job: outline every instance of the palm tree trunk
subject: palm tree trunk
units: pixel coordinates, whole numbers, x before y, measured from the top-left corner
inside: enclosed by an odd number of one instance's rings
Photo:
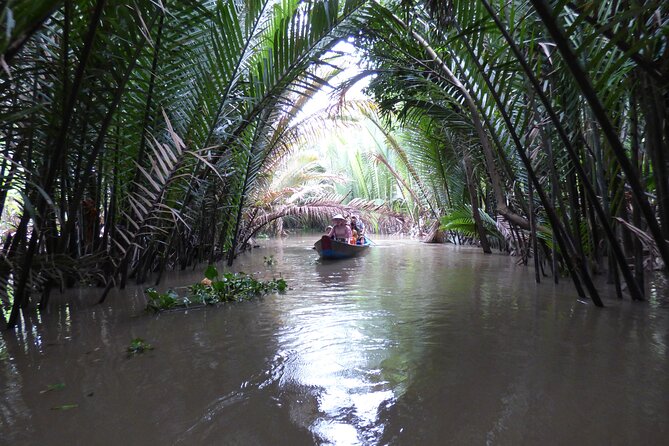
[[[249,180],[253,158],[253,153],[249,153],[244,180],[240,193],[239,204],[237,208],[232,244],[227,257],[227,265],[231,267],[237,254],[238,245],[240,233],[240,229],[242,218],[246,192],[249,186]]]
[[[497,16],[487,0],[480,0],[492,18],[512,50],[531,84],[539,97],[556,129],[564,145],[568,155],[588,194],[598,216],[601,220],[603,228],[610,242],[617,261],[630,291],[632,299],[642,299],[642,296],[625,260],[624,256],[609,222],[605,219],[603,211],[588,179],[587,175],[584,171],[574,148],[561,122],[534,73],[517,46]]]
[[[530,0],[554,41],[573,77],[591,108],[594,115],[599,123],[603,133],[607,140],[623,171],[656,243],[665,265],[664,271],[669,273],[669,245],[645,195],[635,168],[627,157],[625,150],[609,118],[607,113],[589,79],[588,75],[578,61],[571,47],[569,40],[555,19],[555,11],[552,11],[545,0]],[[633,295],[641,299],[640,291],[636,290]],[[665,166],[658,166],[659,169]],[[660,145],[662,141],[657,141]]]
[[[149,83],[140,139],[140,143],[136,159],[137,166],[143,166],[144,162],[146,145],[146,137],[152,118],[154,92],[157,72],[162,40],[162,36],[164,24],[164,13],[160,13],[156,41],[153,47],[153,52],[150,75]],[[141,174],[140,169],[136,169],[134,179],[130,186],[129,194],[136,190],[134,186],[140,180]]]
[[[540,284],[540,274],[539,255],[537,239],[536,223],[536,219],[534,207],[534,197],[533,186],[531,182],[528,185],[528,196],[529,214],[531,229],[531,233],[532,251],[534,260],[535,276],[535,282]]]
[[[234,80],[242,69],[244,59],[250,46],[253,44],[252,39],[248,37],[245,42],[239,53],[239,57],[236,61],[234,70],[224,92],[222,92],[218,107],[213,119],[209,127],[207,135],[202,146],[203,148],[208,146],[210,141],[213,136],[224,106],[235,84]],[[168,239],[164,254],[159,262],[157,284],[161,279],[164,268],[166,264],[166,257],[176,234],[177,226],[175,225]],[[262,18],[264,10],[271,4],[267,0],[262,6],[260,12],[256,15],[256,20],[251,24],[248,36],[255,36],[255,31],[261,24],[260,18]],[[180,212],[186,208],[192,198],[192,186],[194,182],[191,181],[181,201]],[[199,158],[192,171],[191,177],[196,178],[199,176],[201,165]],[[253,118],[249,116],[246,123],[250,123]],[[240,135],[236,132],[231,141]],[[237,132],[242,132],[239,128]]]
[[[651,159],[654,167],[652,171],[655,182],[657,209],[662,229],[663,238],[669,241],[669,168],[667,150],[667,142],[664,138],[663,131],[668,118],[666,104],[661,90],[654,85],[651,81],[644,76],[640,76],[642,97],[641,105],[644,112],[645,124],[645,136],[647,152]]]
[[[69,132],[69,128],[77,98],[79,93],[85,70],[91,52],[106,0],[98,0],[94,6],[79,63],[71,89],[66,109],[63,114],[63,121],[48,162],[44,164],[42,179],[42,188],[46,196],[50,195],[53,183],[59,162],[66,154],[66,140]],[[7,329],[13,328],[18,320],[19,310],[27,305],[27,287],[33,258],[37,249],[43,222],[40,218],[40,223],[35,225],[26,250],[15,290],[14,301],[7,324]],[[42,194],[38,194],[37,202],[38,215],[44,215],[48,204]],[[29,215],[24,212],[24,216]]]
[[[143,35],[139,35],[134,53],[128,65],[125,70],[124,76],[120,79],[115,91],[112,101],[100,126],[96,140],[91,150],[88,154],[87,160],[82,177],[79,182],[70,205],[68,213],[69,217],[63,232],[64,236],[61,242],[61,251],[64,251],[75,228],[75,210],[81,201],[89,178],[93,172],[93,168],[104,145],[107,135],[109,129],[118,107],[121,102],[125,88],[132,74],[147,41]],[[158,16],[154,16],[148,29],[150,29]]]
[[[547,213],[560,247],[564,254],[563,258],[572,277],[579,296],[584,297],[577,271],[588,289],[592,300],[598,306],[603,306],[597,290],[584,266],[582,258],[575,254],[573,245],[555,210],[548,200],[526,154],[520,139],[501,99],[490,79],[480,65],[476,62],[483,77],[494,99],[510,133],[517,150],[516,151],[524,165],[532,182]],[[524,59],[490,6],[485,0],[481,0],[490,13],[512,48],[522,63]],[[543,100],[547,99],[540,88],[537,92]],[[533,85],[537,83],[536,78],[532,77]],[[524,67],[529,70],[525,63]]]
[[[631,147],[632,161],[637,168],[640,166],[639,159],[640,146],[639,141],[639,130],[637,104],[633,94],[631,100],[631,111],[630,115],[631,125]],[[644,265],[643,248],[642,244],[638,237],[635,237],[633,242],[634,262],[634,270],[635,278],[642,293],[645,297]],[[632,224],[641,230],[641,215],[638,207],[635,201],[632,212]]]
[[[453,73],[424,38],[413,29],[405,24],[399,17],[395,16],[395,20],[404,27],[423,48],[434,62],[437,64],[446,77],[458,90],[462,94],[466,104],[484,154],[486,168],[497,203],[497,211],[511,222],[525,229],[530,229],[529,221],[511,210],[507,204],[501,179],[496,167],[491,141],[484,127],[482,118],[477,107],[476,103],[469,92],[462,83]]]
[[[550,202],[552,207],[556,209],[556,205],[559,200],[560,205],[560,209],[565,209],[560,196],[558,187],[559,181],[555,164],[555,159],[551,139],[543,125],[540,125],[539,120],[540,116],[538,106],[535,99],[535,95],[532,95],[532,104],[534,112],[534,116],[535,124],[539,129],[543,148],[548,156],[548,161],[550,172],[550,183],[551,187]],[[551,267],[553,275],[553,280],[555,284],[559,284],[559,276],[557,250],[556,248],[558,245],[555,233],[553,230],[552,237],[551,260]]]
[[[472,209],[472,213],[478,235],[481,243],[481,247],[484,253],[489,254],[492,252],[488,241],[486,232],[479,211],[479,202],[474,178],[474,173],[470,157],[466,152],[467,149],[464,149],[463,161],[465,169],[467,186],[469,193]]]

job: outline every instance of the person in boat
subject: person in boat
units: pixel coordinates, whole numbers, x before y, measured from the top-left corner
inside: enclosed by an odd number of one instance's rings
[[[352,229],[352,236],[350,240],[350,244],[354,245],[357,243],[358,235],[357,231],[354,229]]]
[[[364,235],[365,229],[364,222],[355,215],[351,215],[351,229],[357,233],[356,244],[361,245],[365,243],[365,239]]]
[[[337,241],[344,243],[349,243],[352,235],[351,227],[346,224],[346,221],[342,214],[336,214],[332,219],[333,223],[333,227],[327,235]]]

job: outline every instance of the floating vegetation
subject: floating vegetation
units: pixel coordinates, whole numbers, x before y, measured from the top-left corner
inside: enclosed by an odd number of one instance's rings
[[[141,338],[134,338],[131,342],[127,349],[128,356],[131,356],[143,353],[150,350],[153,350],[153,346],[147,343]]]
[[[149,300],[147,305],[147,309],[157,311],[170,309],[180,305],[181,299],[175,291],[171,289],[164,293],[160,293],[153,288],[149,288],[144,291]]]
[[[205,278],[200,282],[189,287],[187,296],[181,296],[173,290],[169,290],[165,293],[160,293],[153,288],[148,288],[145,292],[148,298],[147,310],[156,312],[178,308],[185,308],[204,305],[212,305],[224,302],[242,301],[273,292],[286,292],[287,284],[285,280],[281,278],[263,282],[256,279],[244,273],[225,273],[221,275],[214,266],[210,265],[205,271]]]
[[[56,384],[52,384],[47,386],[47,389],[40,391],[40,394],[42,394],[53,391],[57,390],[61,390],[65,388],[65,384],[63,383],[58,383]]]
[[[80,407],[79,406],[78,404],[66,404],[58,406],[52,407],[51,406],[51,410],[68,410],[76,408]]]
[[[269,255],[271,256],[264,256],[264,264],[268,266],[272,266],[276,264],[276,260],[273,255]]]

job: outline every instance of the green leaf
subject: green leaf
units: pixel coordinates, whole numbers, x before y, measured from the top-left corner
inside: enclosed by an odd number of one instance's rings
[[[130,356],[142,353],[149,350],[153,350],[153,346],[147,343],[141,338],[134,338],[131,342],[127,349],[127,351]]]
[[[209,265],[205,271],[204,274],[207,279],[212,280],[213,280],[218,277],[218,272],[216,268],[212,265]]]
[[[80,407],[79,406],[78,404],[65,404],[63,405],[51,407],[51,410],[68,410],[76,408]]]
[[[145,291],[145,293],[149,299],[153,300],[158,299],[159,299],[160,295],[154,288],[147,288]]]
[[[279,292],[285,292],[287,288],[287,284],[285,280],[281,278],[276,280],[276,287]]]
[[[51,384],[46,387],[48,388],[39,392],[42,394],[56,390],[61,390],[66,387],[64,383],[57,383],[55,384]]]

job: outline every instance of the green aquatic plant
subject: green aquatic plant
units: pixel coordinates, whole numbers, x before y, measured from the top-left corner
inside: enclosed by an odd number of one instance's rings
[[[53,391],[57,390],[61,390],[65,388],[65,384],[63,383],[55,383],[57,384],[52,384],[48,385],[46,389],[40,391],[40,394],[42,394]]]
[[[275,265],[277,261],[276,260],[273,255],[269,255],[271,256],[264,256],[263,258],[264,260],[264,264],[267,266],[271,266]]]
[[[131,342],[127,349],[128,355],[130,356],[138,354],[143,353],[149,350],[153,350],[153,346],[147,343],[141,338],[134,338]]]
[[[280,293],[284,293],[288,288],[287,283],[283,278],[278,278],[280,279],[274,279],[273,281],[276,287],[276,290]]]
[[[191,285],[186,296],[180,296],[173,290],[169,290],[165,293],[160,293],[151,287],[145,291],[148,297],[147,310],[156,312],[176,308],[187,308],[193,305],[213,305],[218,303],[248,300],[254,297],[273,292],[281,293],[287,291],[287,283],[283,278],[273,279],[269,281],[260,281],[244,273],[224,273],[220,275],[214,265],[209,265],[204,273],[205,277],[201,282]]]
[[[78,404],[66,404],[58,406],[52,407],[51,406],[51,410],[68,410],[76,408],[80,407],[79,406]]]
[[[179,296],[175,291],[171,289],[164,293],[160,293],[153,288],[149,288],[144,291],[148,298],[147,309],[155,311],[166,310],[173,308],[179,304]]]

